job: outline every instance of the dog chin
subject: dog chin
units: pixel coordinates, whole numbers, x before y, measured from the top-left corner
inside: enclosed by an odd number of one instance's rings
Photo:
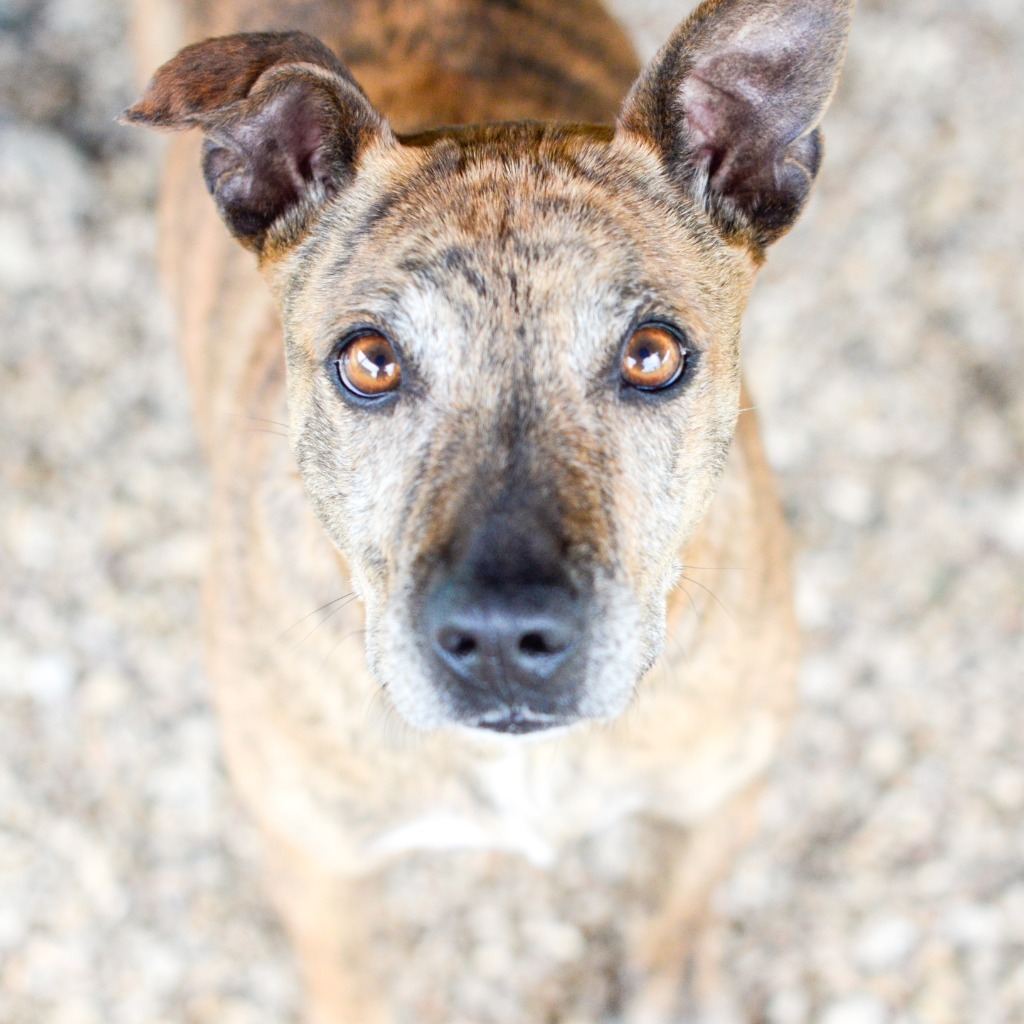
[[[492,711],[481,715],[465,723],[468,727],[512,735],[524,735],[571,726],[582,720],[579,714],[547,714],[535,712],[527,708],[518,707]]]
[[[587,717],[563,717],[557,718],[545,716],[544,720],[513,719],[485,716],[486,720],[465,721],[452,723],[451,728],[457,735],[480,745],[511,746],[542,742],[559,738],[581,729],[593,721]]]

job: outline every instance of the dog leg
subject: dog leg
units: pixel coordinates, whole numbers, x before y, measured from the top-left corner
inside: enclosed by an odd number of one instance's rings
[[[733,1024],[738,1019],[724,997],[718,953],[721,940],[712,924],[709,903],[715,887],[732,864],[738,852],[748,844],[757,823],[756,805],[762,788],[759,782],[729,802],[716,816],[693,832],[668,886],[666,898],[654,916],[647,919],[640,930],[632,936],[630,956],[638,982],[637,991],[623,1015],[623,1024]]]
[[[364,922],[366,918],[359,898],[360,882],[346,880],[329,873],[303,853],[300,847],[279,838],[267,847],[268,874],[272,896],[297,953],[307,992],[308,1024],[389,1024],[392,1018],[383,1001]]]

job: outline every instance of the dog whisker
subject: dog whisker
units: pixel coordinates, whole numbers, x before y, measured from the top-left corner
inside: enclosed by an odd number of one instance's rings
[[[683,584],[681,581],[676,584],[676,589],[681,590],[687,597],[690,602],[693,611],[698,623],[698,626],[702,625],[703,621],[702,617],[698,609],[693,597]],[[683,579],[689,580],[689,577],[683,577]],[[694,581],[690,580],[690,582],[696,582]]]
[[[365,699],[362,714],[362,724],[364,728],[370,723],[372,717],[386,723],[388,717],[390,704],[385,698],[383,687],[372,687]]]
[[[287,431],[289,428],[289,424],[272,419],[245,414],[234,414],[236,418],[241,418],[272,425],[280,427]]]
[[[712,590],[704,584],[688,576],[683,575],[680,579],[685,580],[698,586],[709,594],[709,595],[722,609],[728,616],[733,623],[736,624],[736,620],[734,616],[731,612]],[[691,602],[693,600],[688,591],[684,591],[690,596]],[[676,587],[682,587],[681,581]]]
[[[267,426],[247,426],[243,428],[248,432],[261,432],[278,436],[290,441],[289,425],[283,422],[262,417],[239,413],[232,413],[232,419],[245,420],[259,424],[263,424]],[[281,430],[271,429],[272,428],[281,428]]]
[[[295,629],[311,617],[330,608],[338,603],[350,598],[354,597],[354,592],[347,593],[329,601],[307,614],[298,620],[291,626],[278,636],[275,642],[280,643]],[[323,621],[326,621],[327,615]]]
[[[261,427],[247,427],[245,432],[258,432],[280,437],[286,440],[290,439],[288,435],[279,431]]]
[[[688,666],[690,662],[690,654],[672,630],[666,629],[666,634],[667,639],[671,640],[679,654],[683,662]],[[674,670],[671,659],[666,659],[667,664],[669,665],[673,673],[673,681],[675,681],[674,676]]]
[[[343,599],[333,608],[305,634],[306,635],[289,649],[294,652],[305,643],[316,631],[354,599],[355,595],[351,594],[347,598]]]
[[[348,632],[338,639],[328,652],[321,664],[321,670],[326,670],[328,663],[334,654],[345,641],[357,636],[365,635],[365,628],[360,628]]]
[[[364,713],[364,725],[368,724],[371,714],[379,717],[380,727],[388,742],[394,747],[407,751],[423,744],[424,740],[423,734],[413,730],[405,719],[397,711],[393,703],[387,696],[386,687],[379,687],[372,692]]]
[[[688,571],[692,570],[705,571],[744,571],[745,567],[741,566],[701,566],[686,564],[680,564],[680,569]]]

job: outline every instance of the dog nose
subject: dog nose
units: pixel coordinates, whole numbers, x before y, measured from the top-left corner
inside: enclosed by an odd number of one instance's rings
[[[520,733],[566,724],[579,719],[583,684],[590,582],[579,570],[570,568],[561,531],[538,511],[517,508],[493,512],[454,540],[443,557],[439,559],[424,583],[417,624],[421,644],[431,666],[433,681],[459,723],[490,730]]]
[[[538,696],[543,700],[545,684],[556,682],[560,668],[570,661],[578,642],[581,627],[579,603],[567,588],[548,586],[522,586],[502,589],[449,583],[436,589],[426,605],[427,629],[435,656],[463,684],[492,692],[512,703],[523,697],[536,706]]]

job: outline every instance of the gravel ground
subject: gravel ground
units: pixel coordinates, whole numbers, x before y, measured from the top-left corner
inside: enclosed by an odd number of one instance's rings
[[[1024,292],[1018,262],[1024,249],[1024,13],[1018,0],[862,0],[843,86],[828,121],[829,159],[809,215],[773,255],[748,318],[748,369],[798,544],[798,609],[808,637],[801,712],[776,770],[760,837],[719,895],[734,991],[765,1024],[1021,1024],[1024,1013]],[[207,485],[189,418],[189,402],[153,265],[158,144],[111,122],[133,93],[125,14],[117,0],[0,0],[0,609],[0,1024],[282,1024],[298,1020],[295,969],[260,887],[255,836],[227,788],[196,646]],[[645,46],[675,18],[656,5],[635,15]]]

